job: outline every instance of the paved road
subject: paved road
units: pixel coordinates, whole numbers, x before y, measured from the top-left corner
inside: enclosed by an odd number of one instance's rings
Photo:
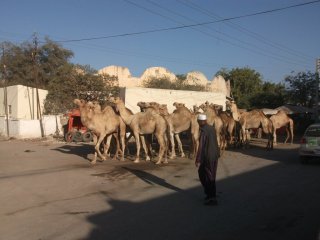
[[[258,143],[249,149],[228,150],[219,161],[217,186],[219,194],[219,206],[204,206],[202,189],[198,180],[197,172],[192,159],[178,158],[170,161],[168,165],[157,166],[152,163],[142,162],[134,165],[132,156],[124,162],[109,160],[92,167],[88,164],[88,158],[92,158],[93,145],[84,144],[68,144],[50,141],[0,141],[0,233],[1,239],[10,240],[31,239],[93,239],[196,239],[234,240],[245,239],[287,239],[320,240],[320,161],[313,161],[307,165],[300,165],[297,153],[297,145],[278,145],[274,151],[267,151]]]

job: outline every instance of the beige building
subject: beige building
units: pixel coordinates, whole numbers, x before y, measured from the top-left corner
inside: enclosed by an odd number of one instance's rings
[[[98,74],[107,74],[111,76],[116,76],[118,79],[119,87],[133,87],[140,86],[140,79],[132,76],[128,68],[126,67],[112,65],[103,68],[98,71]]]
[[[188,109],[192,109],[194,105],[199,105],[207,101],[222,106],[225,111],[226,107],[226,97],[224,93],[218,92],[205,92],[193,91],[171,90],[158,89],[146,88],[142,88],[137,87],[133,88],[124,88],[120,89],[120,96],[124,101],[126,106],[135,113],[140,112],[140,108],[136,104],[141,101],[145,102],[149,102],[153,101],[157,102],[161,104],[167,104],[168,110],[171,114],[175,109],[172,103],[177,102],[184,103]]]
[[[188,73],[187,74],[186,79],[186,83],[192,85],[201,85],[206,86],[210,83],[209,82],[206,76],[202,73],[198,71],[192,71]]]
[[[13,86],[7,87],[7,101],[8,108],[9,118],[14,119],[37,119],[37,113],[38,115],[37,106],[37,100],[36,89],[30,87],[19,85],[15,85]],[[5,116],[5,105],[4,92],[4,88],[0,88],[0,116]],[[40,106],[42,113],[44,108],[44,101],[49,91],[40,89],[38,90],[39,94]]]
[[[163,67],[151,67],[146,69],[140,77],[133,77],[127,67],[124,67],[111,65],[103,68],[98,71],[99,74],[107,74],[111,76],[115,76],[118,77],[119,87],[127,87],[125,88],[134,87],[143,87],[144,82],[153,77],[158,78],[166,78],[173,82],[177,79],[176,75],[167,69]],[[215,77],[211,80],[213,81],[208,81],[207,77],[202,73],[198,71],[192,71],[186,74],[187,79],[186,80],[188,84],[201,85],[205,86],[206,91],[211,92],[221,92],[226,96],[230,97],[230,83],[221,76]]]
[[[167,69],[163,67],[149,67],[151,68],[147,68],[143,73],[140,78],[142,83],[149,80],[150,79],[154,77],[155,78],[166,78],[173,82],[176,80],[176,76],[172,72]]]

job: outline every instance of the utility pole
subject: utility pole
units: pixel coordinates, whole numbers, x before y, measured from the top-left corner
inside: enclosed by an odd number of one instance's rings
[[[320,68],[320,59],[317,59],[316,62],[316,99],[315,103],[316,101],[315,116],[315,121],[316,123],[319,122],[319,110],[318,112],[319,104],[319,84]]]
[[[4,92],[4,103],[6,119],[7,137],[10,137],[9,130],[9,119],[8,106],[7,89],[6,72],[5,55],[5,49],[3,44],[2,46],[2,50],[3,68],[3,74]]]
[[[39,87],[38,69],[38,40],[36,34],[34,34],[34,38],[33,40],[34,46],[34,50],[32,54],[33,61],[34,65],[34,77],[36,88],[36,96],[37,108],[36,106],[37,112],[37,118],[38,118],[40,123],[41,137],[44,137],[44,132],[42,120],[41,108],[40,103],[38,85]]]

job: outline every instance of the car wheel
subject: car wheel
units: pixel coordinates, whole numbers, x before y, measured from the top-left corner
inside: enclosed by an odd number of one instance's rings
[[[82,136],[84,142],[91,142],[93,139],[92,133],[88,131],[89,132],[85,132]]]
[[[73,139],[74,133],[72,132],[67,132],[65,135],[65,141],[69,143],[73,141]]]

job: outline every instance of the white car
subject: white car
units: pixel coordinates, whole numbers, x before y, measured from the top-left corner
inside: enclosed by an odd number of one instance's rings
[[[314,158],[319,157],[320,159],[320,123],[315,123],[317,124],[312,124],[306,129],[304,134],[300,141],[300,145],[299,154],[301,162],[302,163],[307,163],[309,159],[310,158]]]

